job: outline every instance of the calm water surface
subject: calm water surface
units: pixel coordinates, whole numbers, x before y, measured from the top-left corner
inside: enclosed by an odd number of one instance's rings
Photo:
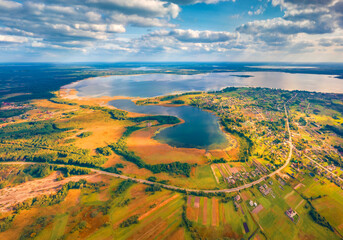
[[[194,91],[200,91],[219,90],[228,86],[244,86],[259,87],[278,88],[288,90],[300,90],[326,92],[343,93],[343,79],[338,79],[331,75],[303,74],[296,74],[277,72],[227,72],[223,73],[213,73],[190,75],[160,74],[152,74],[100,77],[84,80],[64,86],[68,88],[75,88],[78,92],[78,96],[89,97],[112,96],[149,97],[169,94],[177,92]],[[252,76],[250,77],[241,77],[240,75]]]
[[[169,107],[148,105],[146,106],[135,105],[131,100],[124,99],[122,100],[118,100],[110,101],[109,104],[119,109],[126,110],[126,111],[140,113],[156,115],[169,115],[178,117],[186,121],[185,123],[161,130],[155,137],[155,139],[161,142],[166,143],[172,146],[181,147],[211,149],[225,148],[227,144],[227,140],[224,134],[221,130],[216,116],[210,113],[191,106]]]

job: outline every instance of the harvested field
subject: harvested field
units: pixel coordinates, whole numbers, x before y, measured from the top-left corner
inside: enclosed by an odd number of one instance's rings
[[[129,238],[127,239],[138,240],[152,239],[153,236],[155,236],[161,232],[167,227],[167,223],[160,218],[158,218],[152,222],[144,227],[134,234]]]
[[[196,196],[195,198],[194,196],[194,206],[195,208],[199,208],[200,204],[200,197]]]
[[[221,168],[225,174],[227,176],[231,176],[231,173],[226,166],[226,164],[222,163],[218,165],[222,166],[221,167]]]
[[[223,178],[229,177],[228,176],[226,172],[222,167],[221,164],[216,164],[216,166]]]
[[[164,201],[158,205],[154,208],[144,214],[140,216],[138,220],[140,221],[144,219],[144,218],[148,216],[160,208],[164,206],[181,195],[178,194],[176,194],[174,195],[168,199]]]
[[[204,201],[203,214],[203,220],[202,224],[205,225],[207,224],[207,200],[209,199],[205,198],[204,197]]]
[[[192,198],[191,194],[189,197],[188,195],[187,201],[187,205],[190,206],[191,204]]]
[[[212,198],[212,226],[218,226],[219,224],[219,206],[218,199],[214,198]]]
[[[226,223],[226,217],[224,205],[223,203],[219,203],[219,207],[220,211],[219,209],[220,213],[219,211],[220,215],[220,222],[223,223],[224,226]]]
[[[178,230],[173,233],[173,234],[166,238],[168,240],[178,240],[185,239],[185,232],[183,228],[179,228]]]
[[[228,164],[226,164],[227,167],[232,174],[238,173],[240,170],[239,168],[235,167],[230,167],[230,165]]]
[[[303,186],[306,186],[304,184],[300,183],[298,184],[293,188],[296,189],[297,189]]]
[[[260,204],[255,208],[253,209],[252,213],[257,214],[264,209],[262,205]]]
[[[211,165],[211,169],[214,177],[215,177],[217,183],[219,184],[222,180],[222,176],[219,171],[216,165]]]

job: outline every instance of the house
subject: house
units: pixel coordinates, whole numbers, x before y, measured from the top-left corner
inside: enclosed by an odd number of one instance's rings
[[[293,222],[295,218],[295,217],[297,214],[292,208],[289,208],[285,213]]]
[[[238,194],[234,199],[236,202],[240,201],[241,198]]]
[[[272,190],[271,188],[270,188],[265,184],[261,186],[260,185],[259,189],[261,193],[265,196],[269,194]]]

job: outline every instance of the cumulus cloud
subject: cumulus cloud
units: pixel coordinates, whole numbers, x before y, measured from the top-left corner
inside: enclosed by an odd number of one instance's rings
[[[276,18],[248,22],[239,26],[231,32],[221,31],[182,29],[183,19],[178,18],[182,6],[201,3],[210,4],[226,1],[236,2],[232,0],[67,0],[0,0],[0,44],[1,50],[16,49],[17,53],[20,45],[29,52],[60,51],[77,51],[81,54],[88,54],[95,52],[100,56],[104,54],[122,56],[129,53],[131,57],[160,55],[171,56],[186,55],[192,57],[196,55],[203,56],[232,56],[231,53],[238,53],[250,60],[249,55],[278,52],[291,54],[312,51],[329,51],[334,52],[335,49],[342,49],[343,23],[343,0],[268,0],[264,2],[260,1],[249,9],[248,15],[252,17],[263,14],[272,2],[273,6],[280,7],[284,15]],[[131,27],[141,27],[143,31],[133,32]],[[248,17],[238,12],[235,16]]]
[[[172,30],[159,30],[135,39],[125,44],[126,48],[136,49],[136,52],[144,54],[155,53],[153,54],[160,53],[194,53],[221,53],[236,49],[244,49],[244,44],[241,44],[238,40],[240,34],[227,32],[207,31],[186,30],[180,29],[176,29]]]
[[[28,42],[28,38],[20,36],[6,35],[0,35],[0,43],[23,43]]]
[[[166,1],[170,2],[180,5],[188,5],[200,3],[211,4],[217,4],[215,3],[230,1],[234,2],[237,0],[168,0]]]
[[[285,51],[293,51],[301,46],[305,49],[313,46],[312,40],[316,36],[325,34],[328,35],[333,34],[337,31],[337,27],[340,23],[339,13],[342,1],[332,0],[272,0],[272,4],[275,6],[280,6],[284,12],[284,16],[276,18],[263,20],[257,20],[243,24],[235,29],[241,34],[250,36],[254,41],[260,43],[266,47],[283,49]],[[299,35],[303,39],[298,39]]]
[[[0,9],[4,11],[5,9],[5,11],[18,9],[22,7],[22,4],[17,2],[4,0],[0,0]]]
[[[88,3],[92,6],[106,10],[116,10],[126,14],[135,14],[148,17],[154,16],[155,17],[162,17],[168,15],[174,18],[179,14],[180,10],[179,6],[173,3],[169,3],[164,1],[156,0],[131,0],[127,1],[121,0],[87,0],[86,3]]]
[[[225,41],[231,40],[237,38],[237,34],[235,33],[226,32],[208,31],[199,31],[188,29],[189,30],[177,29],[173,29],[175,30],[167,31],[157,31],[150,34],[150,36],[160,36],[171,37],[176,39],[181,42],[202,43],[227,42]]]
[[[239,27],[237,29],[238,32],[249,34],[266,33],[271,33],[292,34],[303,33],[314,34],[318,34],[329,33],[333,31],[333,26],[325,23],[320,23],[316,22],[306,19],[299,21],[294,21],[286,20],[282,18],[275,18],[273,19],[261,20],[250,22]]]
[[[49,46],[54,45],[67,46],[71,42],[78,42],[80,49],[92,41],[108,41],[115,38],[115,34],[126,32],[126,26],[147,27],[174,27],[175,25],[169,23],[169,19],[177,17],[180,11],[179,6],[170,2],[159,0],[84,0],[69,0],[67,5],[65,1],[55,0],[26,0],[21,3],[9,0],[0,0],[0,20],[2,27],[0,30],[0,34],[10,34],[21,36],[31,35],[32,37],[42,39],[43,43],[40,45]],[[77,47],[77,44],[73,44],[73,47]],[[35,43],[36,47],[40,44]]]

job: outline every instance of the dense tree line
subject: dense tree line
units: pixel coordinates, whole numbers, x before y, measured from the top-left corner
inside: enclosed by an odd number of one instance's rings
[[[311,204],[311,210],[310,208],[309,214],[314,221],[318,224],[331,230],[332,231],[334,231],[333,227],[331,225],[325,218],[326,217],[321,216]]]
[[[167,124],[175,124],[180,123],[180,121],[177,117],[173,116],[155,115],[153,116],[146,116],[140,117],[130,118],[131,121],[136,122],[150,121],[154,120],[158,122],[158,123],[162,125]]]
[[[151,194],[153,194],[158,191],[162,191],[162,189],[160,185],[155,185],[156,184],[146,187],[145,192]]]
[[[21,115],[22,114],[23,114],[29,110],[30,109],[26,108],[24,109],[16,109],[4,110],[0,110],[0,118],[7,118]]]
[[[84,105],[80,105],[81,108],[96,110],[98,110],[109,113],[113,119],[123,120],[127,118],[127,114],[129,114],[125,111],[116,109],[111,109],[106,107],[94,106]]]
[[[198,91],[196,92],[187,92],[180,94],[170,95],[161,97],[159,100],[162,101],[168,101],[176,98],[181,96],[192,95],[199,94],[203,93]]]
[[[74,153],[68,152],[59,152],[56,150],[38,150],[35,148],[31,148],[27,151],[24,151],[22,147],[16,148],[18,147],[8,147],[0,149],[0,161],[19,161],[40,162],[44,163],[45,162],[56,164],[76,165],[82,167],[98,167],[102,165],[107,159],[104,157],[99,155],[91,156],[89,154],[85,154],[81,151],[78,153],[72,152]]]
[[[91,170],[86,168],[84,168],[73,166],[53,166],[55,171],[60,171],[67,177],[75,175],[86,175],[91,173]]]
[[[35,178],[42,178],[47,176],[51,174],[51,173],[54,169],[53,166],[52,166],[48,164],[35,164],[30,166],[25,169],[24,170],[25,173],[30,175]]]
[[[77,103],[71,102],[63,99],[57,98],[50,98],[49,100],[54,103],[58,104],[73,105],[77,105]]]
[[[183,104],[186,103],[182,100],[174,100],[170,103],[175,104]]]
[[[232,128],[232,123],[229,122],[225,119],[221,119],[221,122],[224,127],[225,130],[236,137],[239,143],[239,147],[238,160],[243,162],[249,159],[247,158],[250,156],[251,156],[253,145],[253,143],[251,139],[241,132]]]
[[[321,216],[314,207],[311,202],[313,200],[318,198],[312,198],[314,197],[308,198],[302,194],[298,192],[302,198],[306,200],[307,204],[305,207],[306,208],[310,207],[310,211],[308,212],[311,217],[313,221],[322,226],[327,228],[333,232],[334,232],[334,229],[331,224],[327,221],[325,217]],[[322,197],[320,194],[318,197]]]
[[[122,222],[121,222],[119,226],[122,228],[128,227],[134,224],[137,224],[139,222],[138,217],[139,219],[139,215],[134,215],[130,217]]]
[[[27,122],[8,125],[2,128],[0,132],[0,137],[2,140],[9,139],[28,139],[32,140],[40,137],[44,137],[44,140],[52,139],[54,140],[65,137],[65,134],[61,134],[66,131],[71,130],[71,128],[60,128],[53,122],[48,120],[48,121]]]
[[[219,163],[226,163],[227,161],[223,158],[217,158],[219,159],[215,159],[210,162],[214,164]]]
[[[327,125],[323,128],[321,129],[324,131],[330,131],[336,134],[341,137],[343,137],[343,128],[336,126],[331,125]]]

